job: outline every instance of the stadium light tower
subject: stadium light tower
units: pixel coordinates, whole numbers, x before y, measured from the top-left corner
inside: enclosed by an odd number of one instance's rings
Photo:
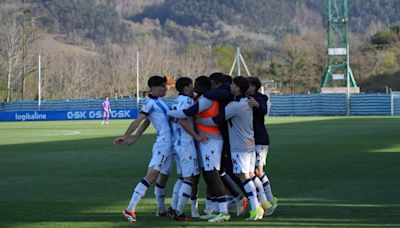
[[[348,25],[348,0],[328,0],[328,64],[322,80],[321,87],[348,87],[348,91],[350,87],[357,87],[355,79],[349,63]]]

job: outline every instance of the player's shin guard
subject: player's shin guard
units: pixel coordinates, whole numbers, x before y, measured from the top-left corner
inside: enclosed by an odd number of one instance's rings
[[[142,179],[137,185],[135,188],[133,193],[129,204],[127,209],[130,211],[135,211],[137,205],[140,200],[145,194],[147,190],[147,189],[150,185],[148,181],[146,179]]]
[[[165,190],[166,192],[165,186],[161,186],[157,182],[154,191],[154,192],[156,199],[159,212],[160,211],[166,211],[165,206]]]
[[[179,192],[182,184],[183,182],[183,178],[179,178],[176,182],[174,186],[173,191],[171,202],[171,207],[174,211],[177,207],[179,195]]]
[[[192,183],[187,181],[183,181],[183,182],[180,189],[179,194],[178,204],[176,210],[176,214],[178,215],[182,215],[184,211],[184,208],[189,199],[190,199],[192,191]]]
[[[243,182],[243,185],[246,192],[247,197],[249,200],[251,207],[252,210],[257,210],[259,207],[259,201],[258,203],[256,188],[253,181],[251,179],[247,179],[247,180]]]
[[[260,203],[263,204],[267,202],[267,198],[262,184],[260,180],[257,176],[255,176],[251,179],[253,180],[255,187],[256,185],[257,196]]]
[[[259,179],[260,179],[263,185],[264,190],[268,201],[271,202],[273,202],[273,196],[271,188],[268,177],[267,176],[265,172],[264,174],[260,175]]]

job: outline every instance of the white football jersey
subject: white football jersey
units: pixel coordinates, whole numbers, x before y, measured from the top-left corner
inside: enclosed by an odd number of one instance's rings
[[[175,121],[172,126],[173,126],[174,141],[174,145],[188,144],[189,143],[194,142],[194,141],[193,137],[189,134]],[[173,109],[176,110],[182,110],[186,109],[190,107],[194,104],[194,100],[190,97],[185,95],[180,95],[176,98],[176,102]],[[193,118],[191,117],[186,117],[189,122],[191,127],[194,129]]]
[[[159,97],[154,97],[150,96],[142,106],[141,113],[147,115],[150,121],[156,130],[157,134],[157,138],[156,141],[163,141],[172,142],[172,131],[171,124],[169,121],[169,117],[167,116],[167,112],[170,108],[163,98]]]

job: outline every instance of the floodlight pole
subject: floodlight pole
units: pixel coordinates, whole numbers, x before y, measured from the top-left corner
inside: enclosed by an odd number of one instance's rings
[[[139,53],[137,50],[136,61],[136,100],[137,110],[139,113],[139,101],[140,103],[139,91],[140,87],[139,82],[140,75],[139,74]]]
[[[394,96],[392,92],[391,93],[391,116],[394,116]]]
[[[236,59],[237,64],[237,68],[238,76],[242,75],[241,74],[240,63],[240,47],[237,47],[237,56],[236,54],[237,61]]]
[[[235,57],[233,64],[230,70],[229,75],[232,75],[233,71],[237,61],[237,58]]]
[[[41,55],[38,55],[38,108],[40,111],[41,103]]]
[[[346,81],[347,85],[347,116],[350,116],[350,74],[349,51],[349,46],[347,43],[347,58],[346,63],[347,67],[346,72],[347,76],[346,74],[347,83]]]
[[[11,74],[10,70],[11,72],[10,68],[11,69],[9,66],[8,73],[7,88],[7,102],[11,101],[10,100],[10,96],[11,82]]]

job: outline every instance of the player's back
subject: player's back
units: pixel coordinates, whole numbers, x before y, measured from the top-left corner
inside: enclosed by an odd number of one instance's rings
[[[254,152],[254,142],[253,119],[253,110],[249,106],[247,97],[242,97],[228,104],[225,111],[229,112],[229,109],[234,110],[231,118],[227,120],[228,122],[229,137],[230,141],[231,152]]]

